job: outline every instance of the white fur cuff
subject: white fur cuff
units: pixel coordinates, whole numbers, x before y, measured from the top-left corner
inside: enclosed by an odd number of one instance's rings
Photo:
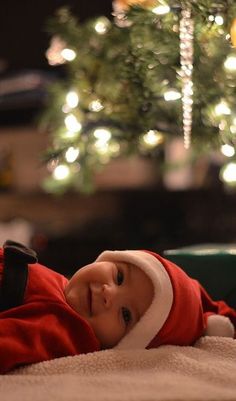
[[[224,316],[218,315],[210,315],[207,320],[207,326],[205,332],[205,336],[210,336],[229,337],[234,338],[235,331],[234,327],[229,318]]]

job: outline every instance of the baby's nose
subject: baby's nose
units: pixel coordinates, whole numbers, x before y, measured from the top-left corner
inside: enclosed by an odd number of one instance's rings
[[[107,284],[103,284],[102,288],[102,292],[104,305],[108,310],[112,305],[115,299],[115,289],[111,286]]]

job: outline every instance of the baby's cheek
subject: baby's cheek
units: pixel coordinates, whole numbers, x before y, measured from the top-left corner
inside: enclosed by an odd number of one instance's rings
[[[102,314],[102,315],[91,318],[90,322],[96,336],[100,342],[103,349],[104,348],[111,348],[115,346],[121,340],[125,333],[125,330],[123,326],[119,320],[108,314]]]

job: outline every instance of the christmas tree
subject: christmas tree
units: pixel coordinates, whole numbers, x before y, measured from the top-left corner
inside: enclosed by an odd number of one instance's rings
[[[52,173],[43,186],[51,192],[62,191],[71,188],[81,191],[89,191],[92,187],[94,173],[99,170],[113,158],[135,154],[155,158],[160,165],[164,163],[163,150],[168,142],[175,137],[183,137],[184,146],[188,150],[192,162],[202,155],[214,150],[221,151],[231,162],[226,162],[222,172],[222,178],[232,184],[236,183],[236,168],[235,157],[236,135],[236,4],[234,0],[117,0],[113,2],[114,12],[110,20],[103,16],[81,23],[66,9],[60,9],[55,17],[49,23],[49,29],[52,36],[51,43],[46,55],[50,65],[64,64],[67,71],[66,78],[55,83],[49,89],[49,102],[44,114],[44,121],[51,134],[51,146],[45,156]]]

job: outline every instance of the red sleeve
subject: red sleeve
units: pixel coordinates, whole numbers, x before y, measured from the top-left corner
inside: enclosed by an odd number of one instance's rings
[[[69,313],[62,305],[58,304],[47,305],[35,302],[33,305],[26,305],[1,313],[0,320],[0,373],[2,374],[22,365],[34,363],[60,357],[95,351],[99,349],[98,343],[92,331],[86,323],[81,319],[73,316],[73,312]]]

